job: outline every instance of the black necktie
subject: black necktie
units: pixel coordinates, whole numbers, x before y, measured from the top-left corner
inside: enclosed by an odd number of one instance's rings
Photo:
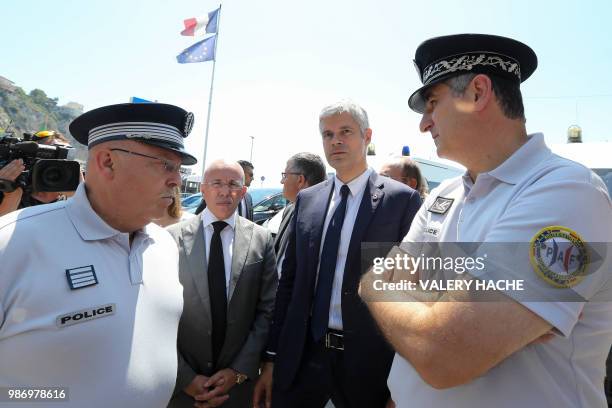
[[[208,277],[210,304],[212,321],[212,335],[213,357],[214,363],[217,363],[219,354],[224,343],[227,321],[227,309],[226,282],[224,262],[223,249],[220,232],[228,225],[223,221],[217,221],[212,223],[214,230],[210,244],[208,268]]]
[[[340,190],[341,196],[341,201],[334,213],[328,225],[321,255],[317,285],[313,304],[311,328],[314,341],[317,341],[325,335],[328,327],[329,313],[331,296],[342,227],[345,216],[348,195],[350,191],[347,185],[342,185]]]

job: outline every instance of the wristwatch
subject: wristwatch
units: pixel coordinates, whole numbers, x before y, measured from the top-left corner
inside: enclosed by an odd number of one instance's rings
[[[236,384],[239,384],[237,385],[244,383],[248,378],[248,376],[239,372],[235,371],[236,375]]]

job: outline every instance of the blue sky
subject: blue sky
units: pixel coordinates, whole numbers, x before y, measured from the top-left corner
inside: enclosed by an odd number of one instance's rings
[[[302,150],[322,154],[317,117],[322,106],[344,98],[356,99],[368,112],[378,155],[399,152],[402,145],[410,145],[415,156],[435,158],[432,139],[418,131],[419,116],[407,108],[407,97],[420,85],[412,61],[417,45],[429,37],[462,32],[478,32],[509,36],[529,44],[539,56],[539,68],[522,87],[525,100],[528,132],[543,131],[548,143],[564,143],[568,126],[577,123],[582,127],[584,141],[612,141],[608,118],[612,112],[612,32],[609,21],[612,11],[611,1],[437,1],[433,2],[352,0],[312,0],[306,3],[287,0],[226,0],[222,7],[211,123],[208,160],[218,157],[233,159],[249,158],[251,137],[255,136],[253,156],[257,179],[264,174],[267,186],[277,185],[287,157]],[[14,0],[3,3],[0,30],[3,40],[0,73],[28,91],[39,87],[62,102],[77,101],[88,110],[107,104],[127,102],[130,95],[176,104],[196,114],[195,128],[187,140],[187,148],[199,158],[202,154],[212,63],[176,64],[175,56],[198,40],[180,35],[183,19],[211,12],[220,3],[212,1],[112,0],[72,1]]]

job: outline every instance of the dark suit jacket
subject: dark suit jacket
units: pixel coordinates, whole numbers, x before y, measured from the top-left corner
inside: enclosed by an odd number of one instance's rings
[[[288,236],[287,231],[291,221],[293,217],[295,207],[293,204],[289,204],[284,210],[279,228],[275,238],[274,247],[277,258],[277,260],[280,258],[286,247],[288,240]]]
[[[242,214],[243,217],[251,221],[253,220],[253,206],[252,199],[251,195],[247,192],[244,197],[246,209],[246,215]],[[206,203],[204,199],[203,197],[201,203],[197,208],[195,212],[196,215],[199,215],[206,207]]]
[[[247,192],[244,197],[245,204],[246,210],[246,214],[242,214],[243,217],[249,219],[247,220],[253,221],[253,204],[251,195]]]
[[[367,308],[358,295],[358,287],[361,276],[366,270],[361,262],[361,242],[399,242],[404,238],[421,203],[418,192],[396,181],[371,173],[358,212],[351,237],[343,279],[341,304],[344,336],[344,364],[347,371],[354,373],[354,385],[356,392],[388,393],[386,381],[393,358],[393,351],[381,334]],[[300,191],[295,206],[295,212],[288,232],[289,238],[282,269],[282,274],[277,292],[273,323],[271,328],[267,350],[276,353],[274,360],[274,385],[282,390],[290,387],[299,369],[307,337],[310,333],[310,318],[324,222],[333,188],[334,178]]]
[[[269,231],[241,217],[236,218],[228,302],[226,337],[215,368],[212,363],[211,313],[207,274],[207,264],[203,226],[200,215],[181,223],[170,226],[168,230],[175,239],[179,247],[179,278],[183,288],[184,305],[178,331],[179,368],[175,392],[169,407],[193,407],[193,399],[181,391],[192,381],[196,374],[209,376],[220,369],[229,367],[247,375],[251,380],[230,389],[230,398],[223,406],[236,407],[250,406],[253,385],[257,377],[261,356],[268,334],[277,283],[273,242]]]

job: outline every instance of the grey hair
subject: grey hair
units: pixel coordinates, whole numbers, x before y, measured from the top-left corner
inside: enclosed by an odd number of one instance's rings
[[[474,79],[477,74],[471,73],[467,73],[469,74],[464,74],[452,77],[444,81],[451,89],[453,96],[463,96],[470,82]]]
[[[365,130],[369,128],[369,122],[367,112],[355,102],[348,100],[343,100],[327,106],[322,109],[319,115],[319,129],[321,134],[323,131],[322,123],[323,119],[342,113],[349,113],[357,123],[360,129],[362,135],[365,134]]]
[[[326,168],[321,157],[315,154],[307,152],[301,152],[303,153],[298,153],[292,156],[288,161],[292,170],[301,173],[307,181],[309,187],[326,180],[327,177],[326,172]]]
[[[520,86],[506,79],[493,75],[489,75],[492,85],[493,92],[495,93],[499,106],[506,117],[510,119],[518,119],[525,120],[524,108]],[[468,86],[477,74],[471,73],[455,76],[444,81],[451,89],[454,97],[463,96]]]

